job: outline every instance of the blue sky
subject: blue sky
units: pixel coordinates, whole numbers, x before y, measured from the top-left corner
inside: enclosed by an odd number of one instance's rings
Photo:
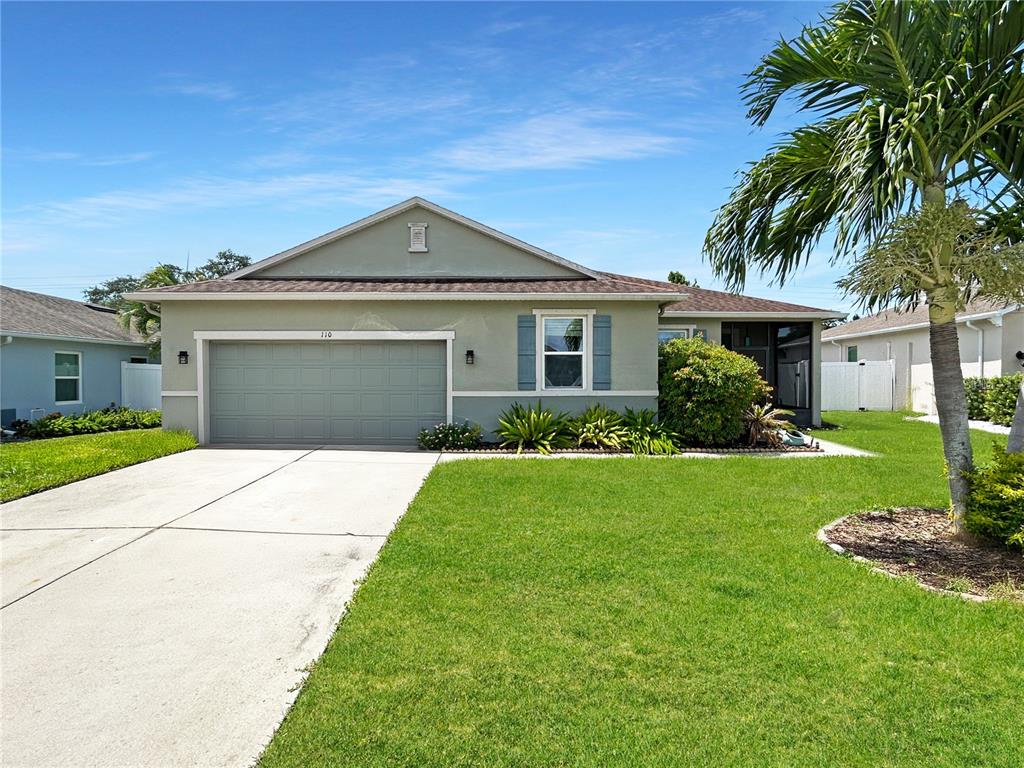
[[[661,279],[677,268],[706,287],[719,287],[700,254],[704,233],[742,166],[760,155],[794,119],[784,114],[765,130],[754,130],[745,118],[737,87],[776,38],[793,35],[824,8],[816,3],[659,3],[655,4],[303,4],[242,3],[7,4],[3,6],[2,53],[3,173],[3,283],[78,299],[83,288],[112,275],[141,272],[160,261],[199,263],[225,247],[260,259],[416,194],[588,266]],[[827,266],[831,249],[825,243],[807,270],[783,288],[750,279],[745,292],[831,308],[848,308],[833,285],[841,271]]]

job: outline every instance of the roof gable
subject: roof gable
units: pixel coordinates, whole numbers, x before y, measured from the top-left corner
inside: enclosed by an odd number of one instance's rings
[[[435,279],[439,278],[542,279],[592,278],[595,274],[588,269],[422,199],[412,198],[404,202],[259,262],[228,276],[232,278]],[[426,250],[421,252],[410,250],[410,226],[414,224],[426,224]]]

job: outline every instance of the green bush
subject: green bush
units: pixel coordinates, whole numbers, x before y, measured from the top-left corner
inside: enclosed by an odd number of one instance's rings
[[[968,377],[964,381],[969,419],[982,420],[986,419],[985,410],[985,405],[989,379],[978,377]]]
[[[661,346],[659,357],[659,421],[678,434],[683,444],[689,446],[717,446],[735,443],[744,433],[744,415],[751,405],[765,401],[771,390],[761,377],[757,364],[750,358],[698,338],[673,340]]]
[[[581,414],[571,419],[569,425],[570,433],[576,446],[582,448],[617,450],[624,448],[627,435],[622,416],[613,410],[600,404],[592,404]]]
[[[557,449],[569,447],[572,443],[572,436],[570,430],[570,419],[565,413],[556,413],[538,404],[534,406],[526,406],[515,402],[510,408],[499,415],[497,433],[502,439],[502,447],[515,446],[518,452],[528,449],[534,449],[543,454],[548,454]]]
[[[471,449],[478,448],[482,443],[482,431],[480,426],[469,422],[459,424],[441,423],[429,429],[422,429],[418,436],[418,443],[420,448],[426,450],[444,450]]]
[[[971,488],[964,520],[965,528],[976,535],[1010,545],[1024,548],[1024,453],[1005,454],[997,445],[992,463],[971,474]]]
[[[984,409],[985,418],[993,423],[1009,427],[1012,421],[1016,405],[1017,396],[1024,378],[1024,374],[1018,373],[989,379],[986,395]]]
[[[127,408],[108,408],[75,415],[64,415],[58,412],[49,414],[35,421],[18,420],[11,425],[18,436],[35,439],[124,430],[156,428],[161,425],[161,412],[156,410],[135,410]]]
[[[627,408],[622,420],[626,432],[625,447],[637,455],[670,455],[678,453],[676,442],[678,435],[670,430],[664,425],[657,421],[657,414],[648,408],[637,411]]]

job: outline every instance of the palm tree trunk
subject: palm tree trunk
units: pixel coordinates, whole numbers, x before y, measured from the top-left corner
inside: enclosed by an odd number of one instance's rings
[[[1013,420],[1012,419],[1007,446],[1007,453],[1020,453],[1024,452],[1024,380],[1022,380],[1018,393]]]
[[[968,423],[968,417],[955,318],[939,320],[931,317],[929,325],[929,340],[935,397],[947,469],[954,529],[957,534],[962,530],[962,523],[969,489],[968,474],[973,468],[973,460]]]

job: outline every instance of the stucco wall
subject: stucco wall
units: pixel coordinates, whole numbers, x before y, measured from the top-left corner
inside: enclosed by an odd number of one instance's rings
[[[558,302],[380,301],[185,301],[165,302],[162,308],[162,330],[164,357],[162,388],[164,392],[194,392],[197,388],[195,331],[232,330],[246,331],[451,330],[456,334],[453,346],[453,391],[483,391],[506,393],[517,391],[517,316],[532,314],[534,309],[589,309],[612,318],[611,391],[594,395],[603,401],[617,392],[657,392],[657,307],[655,302]],[[164,396],[165,426],[197,430],[198,421],[196,397]],[[176,358],[179,351],[189,352],[189,365],[179,365]],[[476,363],[468,365],[464,362],[466,349],[473,349]]]
[[[121,374],[120,363],[134,357],[146,355],[146,346],[116,345],[13,337],[11,342],[0,347],[0,409],[16,408],[16,418],[27,419],[34,408],[43,408],[46,412],[79,413],[121,403]],[[81,352],[81,404],[56,404],[54,397],[54,355],[56,351]]]
[[[374,277],[414,276],[419,277],[455,276],[468,277],[579,277],[578,273],[559,264],[543,259],[421,208],[415,208],[289,260],[260,271],[259,277],[329,276]],[[429,251],[425,253],[409,253],[409,223],[428,223],[427,240]]]

